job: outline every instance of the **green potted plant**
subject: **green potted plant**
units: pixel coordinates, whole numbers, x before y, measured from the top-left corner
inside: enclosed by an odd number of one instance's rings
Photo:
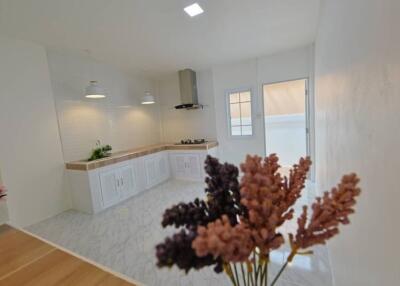
[[[112,147],[111,146],[107,144],[108,145],[101,146],[101,144],[99,140],[98,140],[96,144],[97,148],[93,149],[91,155],[88,159],[88,161],[98,160],[99,159],[111,156]]]

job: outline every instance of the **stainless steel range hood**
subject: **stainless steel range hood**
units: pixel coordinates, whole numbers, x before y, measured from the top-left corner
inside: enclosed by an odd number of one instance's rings
[[[181,100],[181,104],[174,107],[177,109],[197,109],[203,107],[198,102],[197,83],[195,70],[188,69],[178,71],[179,75],[180,94]]]

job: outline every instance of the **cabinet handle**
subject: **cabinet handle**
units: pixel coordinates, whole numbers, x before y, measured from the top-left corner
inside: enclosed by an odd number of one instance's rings
[[[124,181],[122,177],[121,179],[121,183],[122,187],[124,185]]]

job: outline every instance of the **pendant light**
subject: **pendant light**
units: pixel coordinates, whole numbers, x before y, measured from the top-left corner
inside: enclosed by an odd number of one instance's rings
[[[97,81],[90,81],[89,85],[86,87],[85,91],[85,97],[91,99],[101,99],[106,97],[105,93],[102,87],[99,86]]]
[[[146,105],[150,104],[154,104],[155,103],[155,99],[154,98],[151,94],[150,92],[145,92],[145,94],[142,98],[141,104]]]

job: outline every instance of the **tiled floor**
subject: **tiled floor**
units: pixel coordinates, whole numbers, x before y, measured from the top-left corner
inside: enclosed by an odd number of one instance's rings
[[[160,226],[161,216],[165,208],[181,201],[189,201],[195,198],[204,196],[202,183],[197,183],[178,181],[170,181],[145,192],[121,204],[94,216],[84,214],[71,210],[27,228],[30,231],[46,239],[92,260],[131,277],[149,286],[176,286],[180,285],[191,286],[199,285],[216,286],[230,285],[225,275],[217,275],[210,269],[205,269],[198,272],[190,272],[188,276],[175,268],[171,269],[157,269],[154,246],[163,240],[167,235],[172,233],[174,229],[164,229]],[[315,247],[313,256],[297,256],[292,264],[283,275],[279,285],[284,286],[332,286],[328,255],[326,247]],[[289,247],[285,246],[280,250],[274,252],[271,258],[273,263],[270,270],[271,275],[276,273],[289,251]],[[301,199],[297,208],[308,203],[309,197],[314,196],[310,192]],[[295,220],[282,231],[287,232],[295,226]]]

